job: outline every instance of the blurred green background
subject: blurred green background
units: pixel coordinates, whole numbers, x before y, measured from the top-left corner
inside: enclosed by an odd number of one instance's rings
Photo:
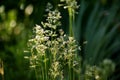
[[[83,62],[84,60],[92,65],[96,65],[106,58],[111,59],[116,65],[114,73],[110,76],[109,80],[120,80],[120,4],[119,6],[120,2],[119,0],[77,0],[80,7],[77,11],[74,27],[75,37],[82,49],[80,53],[80,54],[83,58]],[[32,28],[36,25],[34,24],[40,24],[42,20],[43,21],[45,20],[45,16],[46,12],[45,11],[47,3],[48,2],[52,3],[54,8],[56,8],[59,2],[59,0],[0,0],[0,60],[1,58],[4,64],[4,80],[35,80],[34,74],[32,70],[29,69],[29,63],[28,61],[24,59],[24,54],[25,55],[23,51],[26,49],[27,44],[27,40],[31,37],[32,32]],[[62,20],[62,24],[61,28],[66,32],[64,33],[68,33],[68,12],[62,8],[59,8],[61,12],[62,17],[61,22]],[[84,41],[87,41],[87,44],[84,44]],[[2,80],[1,77],[0,80]]]

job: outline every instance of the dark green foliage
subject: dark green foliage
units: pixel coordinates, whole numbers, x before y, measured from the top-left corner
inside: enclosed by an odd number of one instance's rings
[[[115,3],[113,3],[110,7],[108,6],[107,8],[102,6],[103,5],[96,1],[96,4],[92,5],[92,9],[91,6],[88,2],[84,1],[82,1],[78,16],[76,19],[76,22],[74,27],[75,31],[75,36],[78,41],[82,44],[85,42],[83,41],[87,41],[87,44],[83,45],[81,45],[82,50],[80,54],[83,58],[83,65],[89,64],[92,65],[97,65],[103,61],[105,59],[112,59],[115,63],[117,67],[120,64],[119,59],[120,59],[120,55],[118,51],[120,51],[120,42],[119,28],[120,24],[119,22],[115,22],[116,16],[120,6]],[[120,69],[116,67],[116,70],[118,70]],[[118,73],[116,76],[119,75]],[[115,77],[114,75],[113,77]]]

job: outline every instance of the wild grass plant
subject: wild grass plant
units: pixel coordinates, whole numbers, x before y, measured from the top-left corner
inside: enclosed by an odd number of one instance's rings
[[[63,30],[58,27],[61,25],[60,19],[62,18],[58,9],[53,10],[49,10],[48,13],[46,20],[46,22],[41,22],[41,27],[40,25],[36,25],[33,29],[33,38],[29,39],[28,44],[28,50],[24,52],[30,53],[29,56],[25,56],[25,58],[29,59],[30,64],[30,68],[34,70],[35,72],[36,80],[107,80],[108,76],[114,71],[115,66],[113,62],[111,60],[107,59],[105,59],[101,62],[96,65],[97,64],[92,65],[83,60],[82,56],[78,55],[78,53],[80,49],[78,42],[75,40],[73,32],[73,27],[75,15],[76,11],[74,10],[78,8],[77,2],[74,0],[60,0],[65,4],[61,4],[63,7],[68,9],[69,17],[69,35],[66,35]]]
[[[67,79],[72,80],[79,76],[75,75],[78,73],[80,73],[80,57],[77,56],[77,53],[78,47],[74,38],[73,37],[69,37],[63,33],[62,29],[59,29],[57,32],[57,29],[60,24],[59,19],[61,18],[60,13],[58,10],[53,10],[55,11],[49,11],[48,16],[46,20],[48,22],[42,22],[42,27],[38,25],[36,25],[36,27],[34,29],[35,34],[33,39],[30,39],[28,42],[29,51],[31,54],[30,58],[29,56],[31,66],[29,67],[34,68],[34,69],[36,73],[36,78],[42,80],[56,80],[56,79],[60,80]]]

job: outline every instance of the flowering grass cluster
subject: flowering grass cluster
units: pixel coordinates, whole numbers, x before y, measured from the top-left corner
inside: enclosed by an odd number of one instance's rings
[[[33,30],[34,34],[32,39],[29,39],[28,44],[28,52],[32,53],[31,54],[30,56],[26,56],[25,58],[29,58],[30,62],[30,67],[34,69],[35,69],[36,75],[37,77],[35,78],[42,80],[60,80],[67,79],[72,80],[78,77],[76,76],[78,75],[73,75],[80,73],[80,57],[77,56],[77,53],[78,47],[74,38],[73,37],[69,37],[65,35],[63,30],[57,28],[60,24],[60,23],[59,19],[61,18],[60,13],[58,10],[53,10],[55,11],[49,11],[48,16],[46,20],[46,22],[42,22],[42,26],[36,25]]]
[[[35,70],[36,80],[107,80],[108,77],[112,71],[114,71],[115,66],[113,62],[107,59],[97,65],[91,65],[88,63],[82,60],[82,58],[78,53],[80,49],[81,48],[77,45],[77,41],[74,38],[72,34],[72,32],[69,32],[70,35],[68,37],[61,28],[60,30],[59,27],[61,24],[60,20],[61,18],[60,12],[58,10],[54,10],[52,11],[49,9],[47,9],[48,13],[47,17],[46,22],[41,22],[41,26],[37,25],[34,27],[33,32],[33,38],[29,39],[28,44],[28,49],[29,50],[25,51],[31,54],[29,56],[25,56],[25,58],[29,59],[30,63],[30,68],[34,69]],[[71,14],[71,10],[76,10],[74,9],[78,8],[77,3],[76,4],[75,0],[63,0],[61,1],[66,2],[67,5],[63,6],[68,8],[68,10],[69,14]],[[69,15],[69,22],[70,26],[71,27],[69,31],[71,31],[73,22],[74,13],[72,11],[72,14],[73,15]],[[49,6],[51,6],[50,3]],[[71,9],[70,12],[69,9]],[[72,3],[73,2],[75,3]],[[74,5],[76,6],[73,6]]]

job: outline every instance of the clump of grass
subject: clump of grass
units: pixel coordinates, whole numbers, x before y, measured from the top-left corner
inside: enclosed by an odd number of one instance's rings
[[[98,80],[107,80],[108,77],[114,70],[115,65],[114,64],[112,61],[107,59],[97,65],[91,65],[87,63],[87,65],[84,60],[83,62],[82,59],[82,57],[77,54],[78,50],[80,50],[80,48],[77,44],[77,42],[71,32],[71,29],[69,33],[71,35],[67,36],[62,29],[58,29],[61,24],[60,20],[61,18],[60,12],[57,9],[53,10],[47,9],[48,13],[46,20],[46,22],[41,22],[41,26],[37,25],[34,27],[33,32],[33,38],[29,39],[28,44],[28,49],[29,50],[25,51],[31,54],[29,56],[25,56],[25,58],[29,59],[30,63],[30,68],[34,69],[35,70],[36,78],[38,80],[93,80],[91,79]],[[68,10],[69,13],[71,18],[69,18],[72,23],[73,23],[73,17],[74,17],[73,15],[75,12],[74,10],[78,7],[76,4],[75,0],[66,0],[66,4],[70,6],[64,6],[71,9],[71,11]],[[73,2],[76,7],[71,6],[70,1]],[[81,60],[83,63],[83,65],[81,64]],[[71,23],[69,24],[72,25]],[[83,71],[85,72],[82,72]],[[71,15],[72,14],[72,16]]]
[[[72,80],[80,76],[78,76],[74,74],[80,73],[80,57],[77,56],[78,45],[77,47],[76,42],[76,40],[72,37],[66,36],[63,31],[62,29],[58,29],[58,27],[60,24],[60,17],[61,19],[60,12],[57,10],[53,10],[55,11],[49,11],[48,16],[46,20],[46,22],[41,22],[42,26],[36,25],[33,30],[34,34],[32,39],[29,39],[28,44],[28,52],[32,53],[31,54],[31,55],[24,58],[29,58],[31,66],[30,67],[34,69],[36,73],[36,78],[42,80],[63,80],[63,78],[66,79]],[[77,72],[75,71],[78,70]]]
[[[108,59],[106,59],[98,65],[90,66],[92,65],[87,64],[85,69],[85,73],[84,76],[85,80],[94,80],[92,79],[97,80],[108,80],[108,76],[112,74],[111,73],[114,71],[115,67],[115,64],[110,60]]]

